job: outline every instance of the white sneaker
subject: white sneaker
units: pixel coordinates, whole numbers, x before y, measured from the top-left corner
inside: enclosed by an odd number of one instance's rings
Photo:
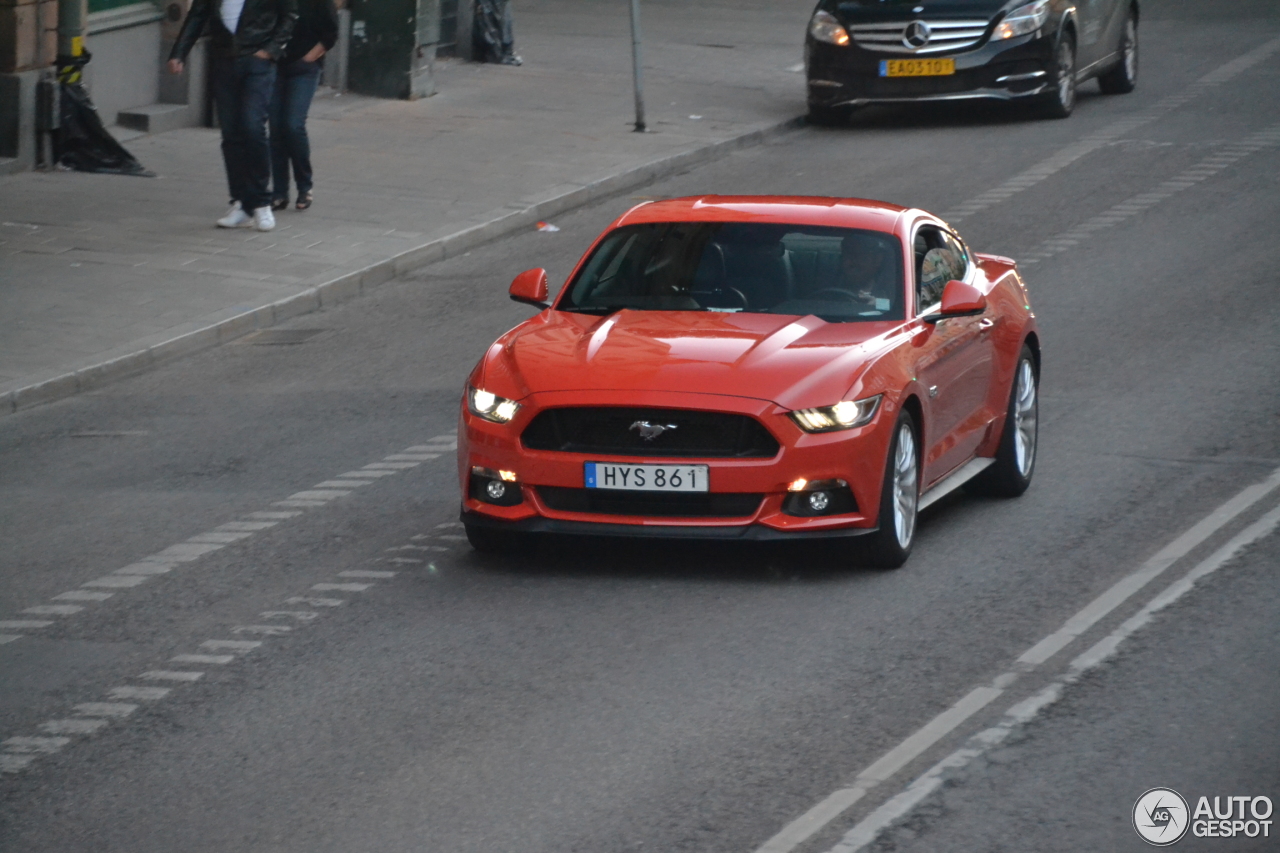
[[[243,211],[240,203],[236,201],[225,216],[217,220],[217,226],[223,228],[234,228],[246,225],[251,221],[251,217]]]
[[[275,219],[272,211],[269,206],[264,206],[254,210],[252,218],[256,229],[263,232],[272,230],[275,226]]]

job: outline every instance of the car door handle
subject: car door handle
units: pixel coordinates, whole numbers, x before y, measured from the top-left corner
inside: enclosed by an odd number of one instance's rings
[[[978,325],[980,331],[986,331],[992,328],[996,325],[996,321],[989,318],[983,318]]]

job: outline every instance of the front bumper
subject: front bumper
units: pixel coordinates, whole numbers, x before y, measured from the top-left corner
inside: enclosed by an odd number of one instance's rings
[[[880,76],[881,60],[911,58],[908,54],[899,55],[862,49],[855,44],[841,47],[807,38],[806,61],[809,104],[814,107],[858,106],[876,103],[903,103],[978,99],[1011,100],[1035,97],[1049,90],[1052,84],[1053,40],[1048,35],[1035,33],[1006,41],[986,42],[971,50],[953,55],[937,55],[955,59],[955,75],[889,78]]]
[[[815,434],[803,433],[782,408],[770,402],[740,397],[686,393],[546,392],[527,397],[512,424],[492,424],[463,409],[459,432],[458,458],[464,523],[518,531],[596,535],[755,540],[859,535],[875,531],[889,440],[898,409],[887,397],[869,424],[852,430]],[[658,453],[646,457],[530,450],[518,438],[530,421],[544,409],[568,406],[606,406],[706,410],[749,415],[764,425],[777,440],[781,449],[771,458],[664,458]],[[584,488],[584,464],[589,461],[628,464],[708,464],[712,493],[760,494],[762,498],[752,514],[735,517],[705,516],[650,516],[556,510],[540,497],[539,487]],[[856,504],[855,512],[800,517],[783,511],[789,484],[800,478],[812,481],[838,479],[846,481]],[[522,500],[514,506],[500,506],[477,499],[470,485],[471,469],[515,472]]]

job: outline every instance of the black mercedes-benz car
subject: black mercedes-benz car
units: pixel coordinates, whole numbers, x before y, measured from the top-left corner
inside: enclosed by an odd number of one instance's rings
[[[842,123],[854,108],[868,104],[971,99],[1025,100],[1036,104],[1048,116],[1065,118],[1073,111],[1078,84],[1095,76],[1105,94],[1127,93],[1135,87],[1138,69],[1138,0],[836,0],[819,0],[808,27],[805,55],[810,121],[822,124]]]

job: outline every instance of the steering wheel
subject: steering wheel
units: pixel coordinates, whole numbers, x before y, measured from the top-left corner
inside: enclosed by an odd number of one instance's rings
[[[874,297],[865,297],[857,293],[839,288],[829,287],[820,290],[810,295],[810,299],[818,299],[822,298],[824,294],[833,295],[837,297],[862,304],[874,304]]]

